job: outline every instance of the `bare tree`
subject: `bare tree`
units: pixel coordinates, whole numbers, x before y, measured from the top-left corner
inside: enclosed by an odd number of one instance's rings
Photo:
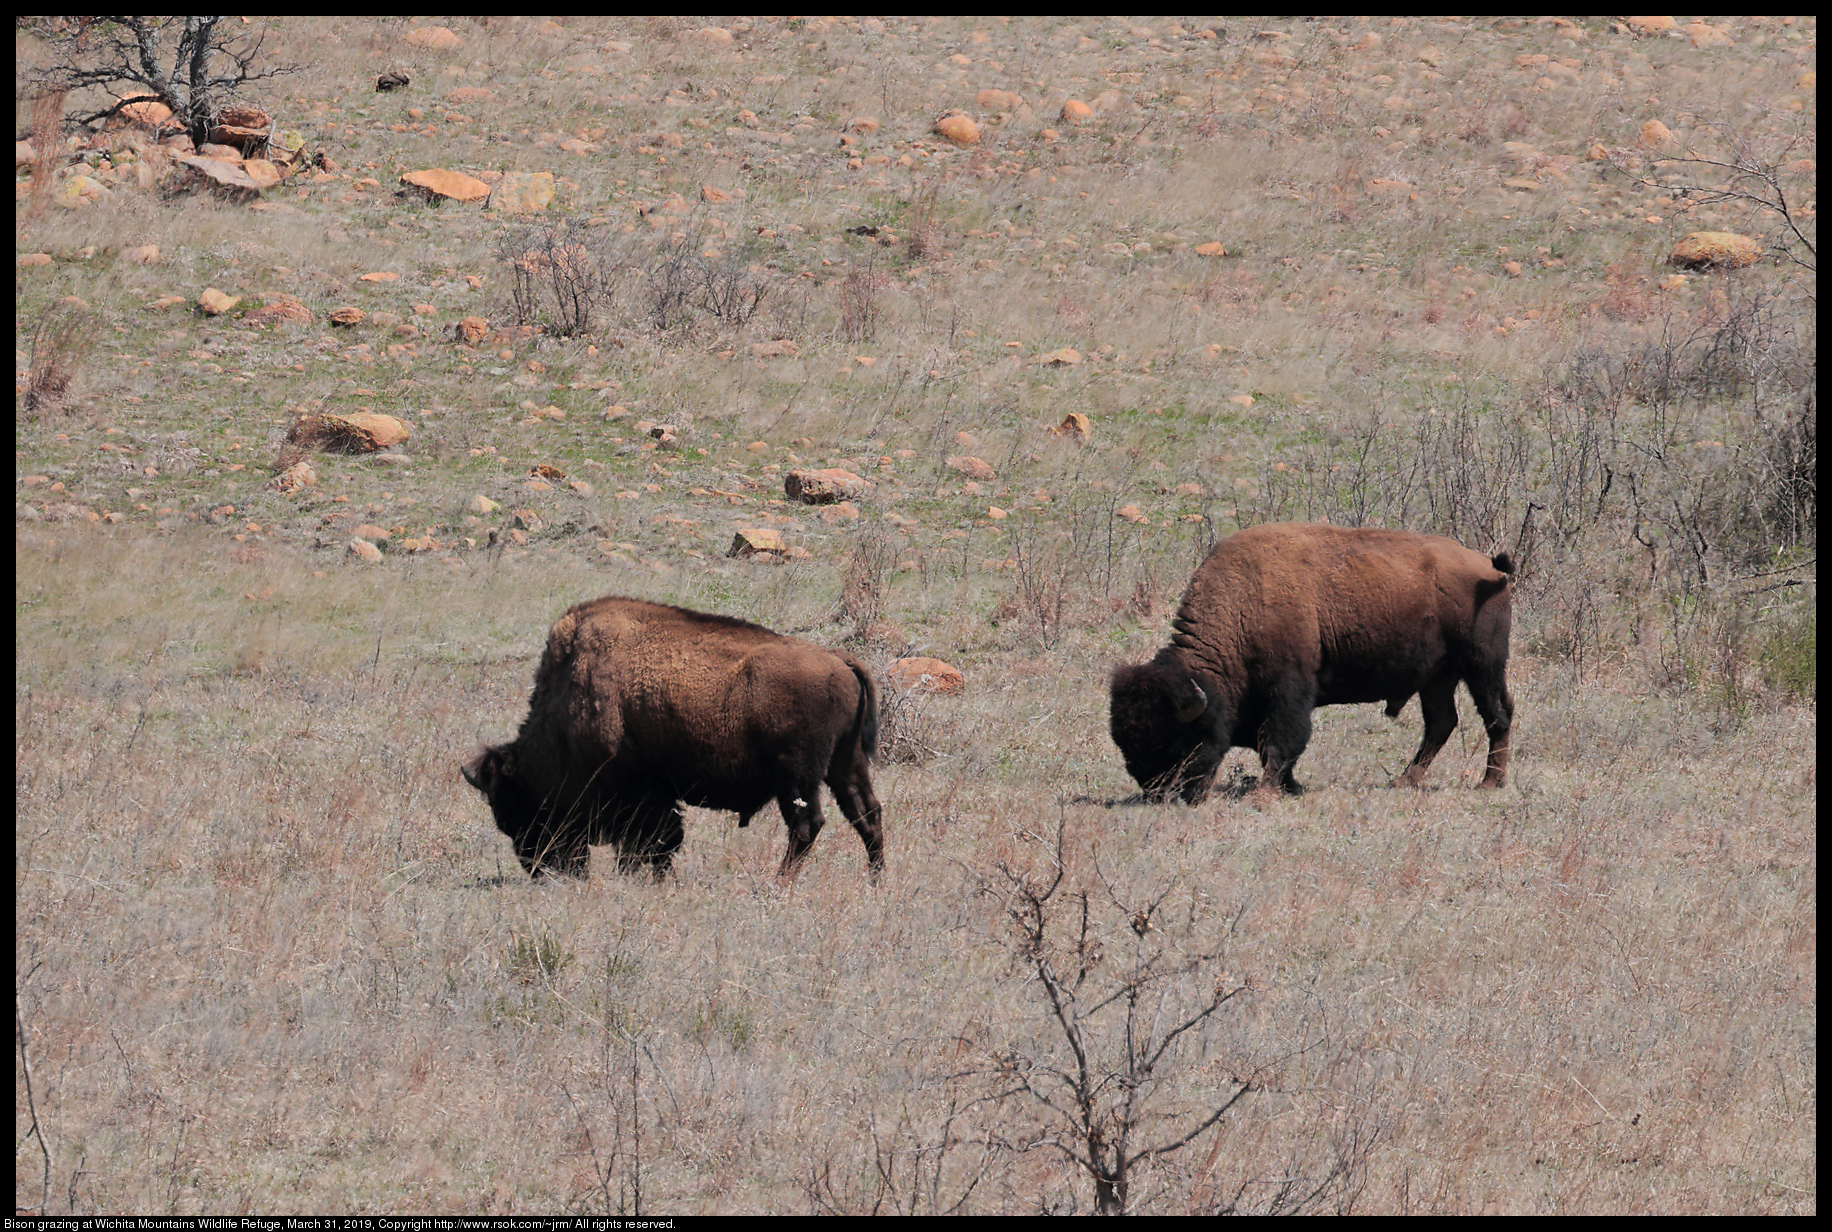
[[[186,132],[197,145],[206,141],[214,122],[245,84],[298,70],[296,65],[256,66],[265,32],[229,37],[219,26],[222,16],[149,17],[141,16],[99,16],[41,21],[35,30],[51,50],[51,63],[34,76],[42,93],[102,91],[108,104],[70,118],[85,126],[97,124],[135,103],[158,102],[172,109],[171,126]]]

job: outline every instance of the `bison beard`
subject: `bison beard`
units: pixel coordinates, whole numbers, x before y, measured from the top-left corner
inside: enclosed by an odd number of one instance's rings
[[[608,597],[576,606],[555,622],[537,674],[529,714],[514,742],[489,748],[461,772],[485,798],[527,872],[587,876],[590,844],[616,844],[620,872],[647,869],[660,880],[683,840],[681,804],[738,812],[740,827],[773,799],[779,804],[789,836],[781,873],[793,874],[823,825],[817,792],[824,781],[863,842],[874,881],[883,868],[881,808],[870,783],[869,763],[877,744],[878,693],[868,669],[852,658],[742,621],[631,599]]]
[[[1173,641],[1148,664],[1116,667],[1111,680],[1111,732],[1129,771],[1149,798],[1160,801],[1174,791],[1192,804],[1202,801],[1229,747],[1252,747],[1261,754],[1261,789],[1300,792],[1292,769],[1308,743],[1316,706],[1385,701],[1387,716],[1396,717],[1412,694],[1420,695],[1424,740],[1395,785],[1417,786],[1456,726],[1455,685],[1466,683],[1490,737],[1484,789],[1505,784],[1513,709],[1505,678],[1510,633],[1512,561],[1505,552],[1489,558],[1445,538],[1403,532],[1303,524],[1271,524],[1248,529],[1218,544],[1194,574],[1175,619]]]

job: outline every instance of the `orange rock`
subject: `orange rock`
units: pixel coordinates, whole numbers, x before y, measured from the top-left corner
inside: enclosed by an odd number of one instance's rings
[[[806,504],[832,504],[839,501],[863,498],[873,493],[874,485],[855,474],[840,468],[829,468],[820,470],[792,470],[785,476],[784,489],[789,499]]]
[[[995,470],[983,460],[976,457],[962,455],[948,458],[946,464],[953,470],[969,479],[979,481],[989,481],[997,477]]]
[[[440,198],[466,202],[483,200],[490,195],[490,186],[466,174],[446,169],[435,169],[413,171],[402,175],[399,182],[408,190],[415,190],[427,199]]]
[[[932,130],[938,135],[958,146],[970,146],[978,143],[980,139],[980,132],[977,124],[970,118],[963,114],[951,112],[936,121]]]
[[[946,695],[964,692],[964,676],[960,670],[942,660],[930,657],[916,656],[897,659],[887,666],[885,674],[889,682],[905,692]]]
[[[1063,121],[1078,126],[1093,118],[1093,110],[1086,103],[1076,99],[1069,99],[1064,102],[1060,111],[1060,117]]]
[[[1760,245],[1754,238],[1731,232],[1693,232],[1683,238],[1669,256],[1669,263],[1683,268],[1702,269],[1736,269],[1755,264],[1763,253]]]
[[[404,37],[404,41],[412,45],[426,49],[448,51],[455,50],[462,46],[461,38],[448,28],[441,26],[427,26],[410,30]]]

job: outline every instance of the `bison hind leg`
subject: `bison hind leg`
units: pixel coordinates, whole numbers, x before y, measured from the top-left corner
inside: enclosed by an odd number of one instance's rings
[[[1395,780],[1395,786],[1416,788],[1421,786],[1432,761],[1457,727],[1458,719],[1454,694],[1457,681],[1454,675],[1431,680],[1419,693],[1424,726],[1423,738],[1412,762]]]
[[[783,792],[777,799],[787,829],[788,845],[784,860],[779,870],[779,876],[789,877],[795,873],[824,824],[819,805],[819,782],[813,781]]]
[[[1412,695],[1408,694],[1388,699],[1384,712],[1387,718],[1397,718],[1401,713]]]

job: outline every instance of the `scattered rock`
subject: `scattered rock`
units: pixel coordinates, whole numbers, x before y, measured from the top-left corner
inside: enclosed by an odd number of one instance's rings
[[[1060,425],[1048,430],[1054,435],[1079,442],[1087,442],[1091,437],[1091,425],[1087,415],[1080,413],[1068,413]]]
[[[1133,524],[1149,524],[1149,518],[1134,504],[1126,504],[1115,511],[1117,516]]]
[[[953,470],[969,479],[979,481],[989,481],[997,477],[993,467],[980,458],[965,455],[947,458],[946,464]]]
[[[971,118],[957,111],[950,111],[935,122],[933,129],[935,133],[957,146],[965,147],[977,144],[980,139],[979,127]]]
[[[22,267],[47,266],[52,264],[53,260],[49,254],[43,253],[33,253],[20,256],[16,263]]]
[[[346,553],[368,564],[377,564],[383,560],[383,554],[374,544],[364,539],[353,537],[347,544]]]
[[[1639,143],[1642,147],[1650,150],[1667,149],[1675,147],[1677,143],[1673,135],[1666,125],[1657,119],[1650,119],[1641,126],[1638,136]]]
[[[1676,245],[1668,259],[1669,264],[1690,269],[1736,269],[1755,264],[1762,255],[1761,245],[1753,238],[1732,232],[1694,232],[1687,235]]]
[[[270,486],[281,493],[290,495],[317,483],[316,471],[306,462],[301,459],[283,470],[270,481]]]
[[[429,201],[443,199],[465,202],[485,200],[491,195],[490,186],[471,176],[447,169],[432,168],[408,172],[400,177],[402,195],[417,195]]]
[[[346,327],[359,324],[366,318],[366,314],[360,309],[353,306],[342,306],[335,309],[330,313],[328,318],[331,324]]]
[[[466,503],[467,511],[474,514],[485,515],[501,510],[501,504],[481,494],[474,494]]]
[[[215,316],[230,311],[240,302],[240,297],[231,297],[214,288],[206,288],[198,297],[198,307],[207,315]]]
[[[168,123],[174,114],[171,108],[163,103],[155,100],[143,100],[123,105],[116,114],[130,123],[149,129],[155,129]]]
[[[1060,110],[1060,119],[1072,125],[1080,126],[1093,118],[1093,110],[1088,104],[1080,100],[1071,98],[1065,101]]]
[[[513,214],[535,212],[547,209],[553,200],[555,189],[555,178],[552,172],[509,172],[489,191],[486,209],[495,212]]]
[[[1665,14],[1655,16],[1631,16],[1627,18],[1627,26],[1634,33],[1645,36],[1655,36],[1664,34],[1674,29],[1676,25],[1675,19]]]
[[[830,468],[819,470],[792,470],[785,476],[784,489],[789,499],[805,504],[816,505],[832,504],[839,501],[865,498],[874,491],[874,484],[844,469]]]
[[[1056,351],[1046,354],[1037,361],[1041,366],[1062,367],[1078,365],[1082,359],[1081,354],[1073,348],[1063,347]]]
[[[59,206],[68,209],[78,209],[88,207],[108,198],[109,192],[99,181],[90,176],[78,174],[70,176],[57,186],[53,198]]]
[[[732,47],[735,42],[734,34],[728,29],[720,27],[705,27],[684,32],[679,35],[679,41],[688,45],[715,49]]]
[[[376,83],[376,93],[388,92],[406,87],[411,81],[411,76],[403,71],[395,70],[383,74],[378,77]]]
[[[770,528],[739,528],[736,533],[726,556],[735,558],[752,556],[765,553],[780,555],[786,550],[780,532]]]
[[[312,314],[302,301],[289,294],[277,293],[265,297],[261,306],[243,315],[243,322],[270,325],[280,324],[309,325],[312,321]]]
[[[1206,257],[1217,258],[1226,256],[1226,251],[1223,245],[1218,242],[1211,241],[1197,246],[1193,251],[1198,255]]]
[[[441,26],[429,26],[411,29],[404,37],[404,41],[411,45],[431,50],[452,51],[462,46],[462,40],[449,28]]]
[[[888,665],[884,672],[890,682],[905,692],[944,695],[958,694],[964,691],[964,677],[961,671],[944,661],[935,658],[918,656],[898,659]]]
[[[195,182],[225,192],[234,198],[245,199],[259,195],[261,188],[243,169],[238,159],[192,155],[180,157],[176,161],[192,170]]]
[[[488,323],[483,317],[467,316],[459,321],[454,328],[456,339],[466,345],[475,346],[483,342],[489,335]]]
[[[358,412],[345,415],[306,414],[297,419],[288,431],[282,447],[280,466],[289,466],[308,451],[352,453],[374,453],[404,442],[411,436],[405,423],[391,416],[367,412]]]
[[[759,359],[792,358],[799,356],[799,346],[791,340],[779,339],[770,341],[753,343],[747,347],[747,352],[752,358]]]
[[[996,112],[1015,112],[1025,105],[1021,96],[1013,92],[994,88],[979,90],[975,100],[976,105],[984,110]]]

